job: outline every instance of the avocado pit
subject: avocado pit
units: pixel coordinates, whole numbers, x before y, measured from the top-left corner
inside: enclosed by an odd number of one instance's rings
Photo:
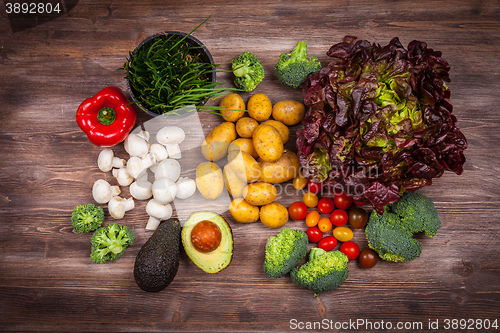
[[[194,264],[207,273],[217,273],[226,268],[230,263],[232,258],[233,246],[232,231],[229,225],[222,216],[216,213],[208,211],[198,211],[192,213],[185,222],[181,233],[183,246],[186,253]]]
[[[213,251],[217,249],[221,243],[222,235],[220,229],[216,224],[208,220],[204,220],[197,223],[193,228],[191,232],[191,241],[196,250],[204,253],[208,253]]]

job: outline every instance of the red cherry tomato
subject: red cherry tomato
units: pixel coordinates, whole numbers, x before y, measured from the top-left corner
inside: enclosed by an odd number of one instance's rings
[[[330,219],[333,225],[338,226],[343,226],[347,224],[348,220],[348,214],[345,210],[341,209],[337,209],[333,211],[330,216]]]
[[[352,205],[353,201],[352,197],[349,196],[343,192],[342,193],[336,194],[334,198],[334,202],[336,207],[342,209],[347,209]]]
[[[322,188],[322,183],[318,183],[310,181],[309,181],[307,185],[308,190],[313,193],[315,194],[319,194],[321,192]]]
[[[348,260],[354,260],[358,257],[360,253],[360,249],[358,245],[355,243],[351,241],[347,241],[341,245],[340,250],[342,252],[350,259]]]
[[[308,212],[308,208],[307,207],[303,202],[299,201],[298,201],[291,204],[288,209],[290,218],[294,220],[298,221],[302,220],[306,218]]]
[[[309,227],[306,232],[308,237],[309,242],[313,243],[317,243],[318,242],[323,238],[323,234],[318,227]]]
[[[334,200],[328,197],[324,197],[320,199],[318,203],[318,209],[321,213],[325,214],[329,214],[333,211],[335,207],[334,204]]]
[[[326,251],[330,251],[334,249],[337,245],[337,239],[333,236],[327,236],[323,238],[318,242],[318,247]]]

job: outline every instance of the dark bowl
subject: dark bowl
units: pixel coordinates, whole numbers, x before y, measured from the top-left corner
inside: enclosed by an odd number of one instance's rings
[[[197,47],[196,51],[199,55],[201,60],[207,63],[214,65],[214,61],[212,55],[202,42],[196,38],[189,34],[184,40],[184,42],[193,47]],[[139,44],[134,50],[128,62],[132,61],[134,55],[144,46],[154,42],[158,38],[166,38],[172,35],[180,36],[178,38],[182,38],[188,34],[174,31],[167,31],[165,32],[159,33],[148,37]],[[159,114],[149,110],[149,109],[141,104],[136,98],[136,94],[134,90],[131,86],[127,75],[127,88],[129,92],[131,98],[133,102],[135,102],[137,107],[144,111],[148,114],[155,117],[162,114]],[[216,82],[216,73],[215,71],[210,74],[209,78],[210,82]],[[203,100],[205,101],[200,102],[197,106],[203,106],[208,100]]]

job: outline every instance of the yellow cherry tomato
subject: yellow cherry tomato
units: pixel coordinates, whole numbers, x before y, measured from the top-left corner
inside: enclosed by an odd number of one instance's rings
[[[341,242],[345,242],[350,241],[353,237],[353,233],[351,229],[347,227],[343,226],[342,226],[334,228],[333,231],[333,235],[337,240]]]
[[[308,213],[306,217],[306,225],[309,227],[313,227],[317,225],[319,220],[320,220],[320,215],[318,211],[312,211]]]
[[[298,190],[305,188],[308,182],[308,180],[301,175],[299,174],[293,179],[292,183],[294,188]]]
[[[328,232],[332,229],[332,225],[333,226],[331,221],[330,218],[326,217],[324,217],[320,219],[318,223],[318,227],[323,233]]]
[[[315,194],[311,192],[306,192],[303,197],[303,201],[309,208],[313,208],[317,206],[319,200],[316,194]]]

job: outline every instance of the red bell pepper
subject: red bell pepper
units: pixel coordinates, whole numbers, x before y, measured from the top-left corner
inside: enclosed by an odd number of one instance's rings
[[[129,102],[121,89],[112,86],[103,89],[94,96],[83,101],[76,112],[76,120],[79,126],[93,144],[103,147],[111,147],[123,141],[134,127],[137,117],[137,113],[134,105]]]

